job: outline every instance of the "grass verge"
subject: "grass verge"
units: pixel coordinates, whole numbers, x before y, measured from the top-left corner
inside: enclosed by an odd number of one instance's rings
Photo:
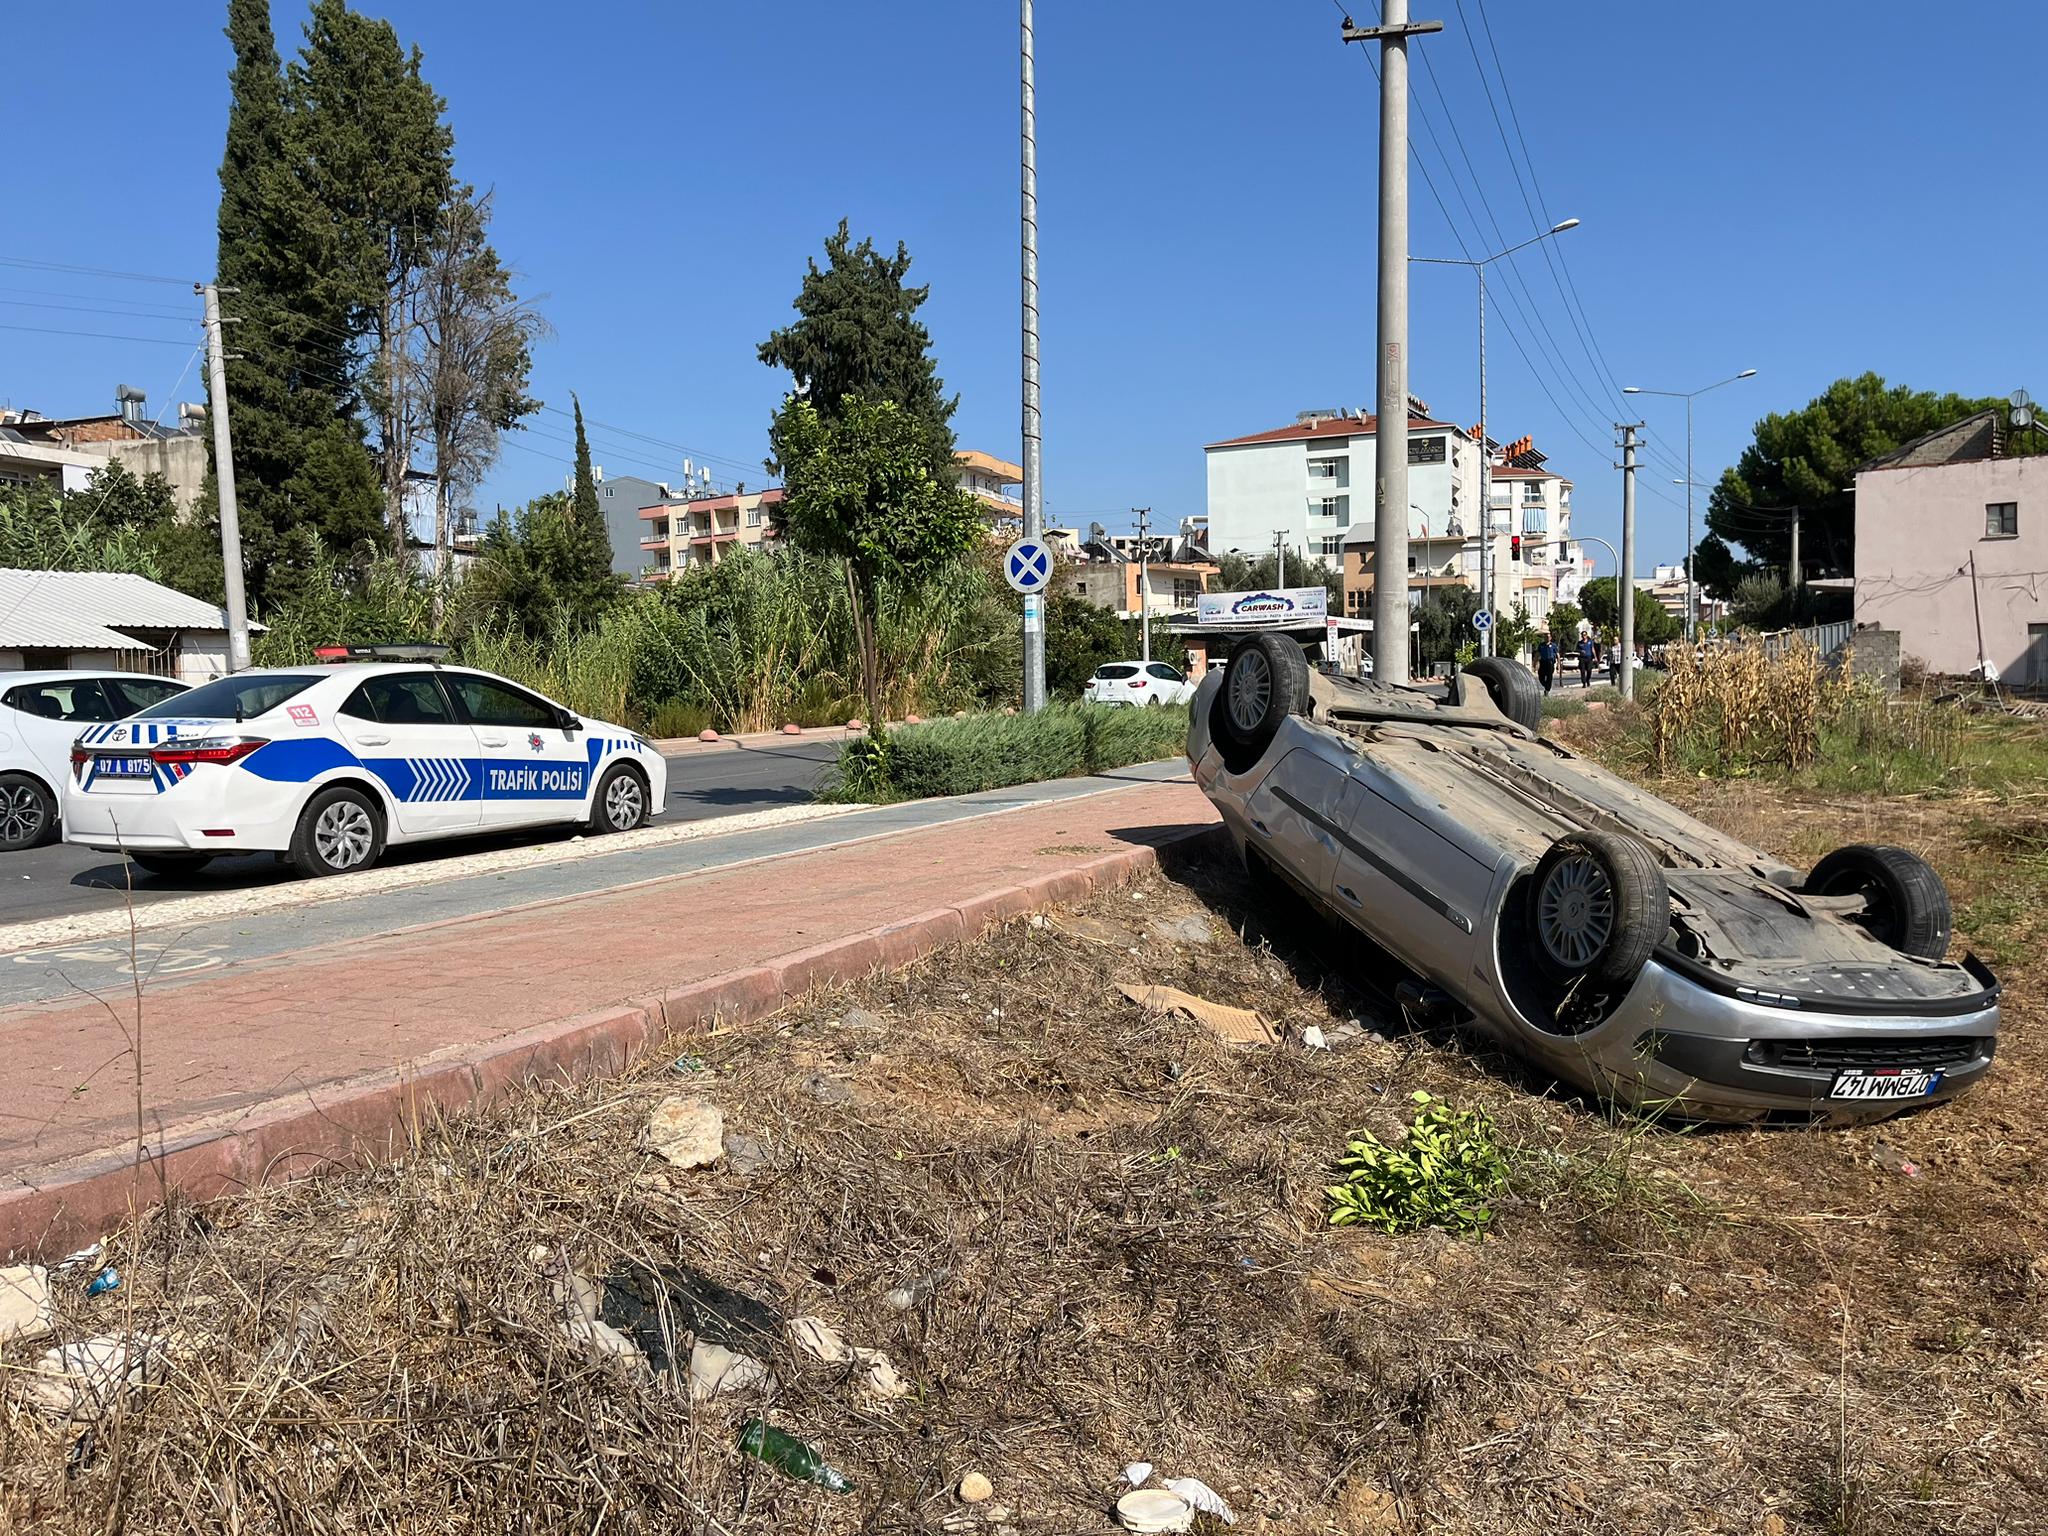
[[[1136,708],[1055,702],[1036,715],[984,714],[923,723],[890,732],[880,753],[868,737],[848,741],[819,797],[839,801],[901,800],[954,795],[1099,772],[1174,756],[1184,749],[1189,714],[1182,705]]]

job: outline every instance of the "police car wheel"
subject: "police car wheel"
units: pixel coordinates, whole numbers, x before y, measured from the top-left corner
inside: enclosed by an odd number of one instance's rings
[[[629,767],[620,764],[611,769],[600,782],[593,806],[590,827],[594,833],[607,833],[630,831],[644,825],[648,816],[648,788],[639,774]]]
[[[313,796],[302,813],[290,849],[290,862],[303,874],[321,878],[371,866],[382,856],[385,832],[376,806],[360,791],[340,785]]]

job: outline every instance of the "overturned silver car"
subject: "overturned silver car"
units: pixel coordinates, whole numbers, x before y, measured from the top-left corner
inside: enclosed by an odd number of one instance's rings
[[[1222,673],[1206,676],[1195,698],[1187,755],[1258,882],[1280,881],[1370,939],[1416,977],[1432,1004],[1466,1011],[1487,1031],[1561,1080],[1627,1106],[1689,1119],[1839,1121],[1874,1118],[1955,1096],[1985,1073],[1996,1049],[1998,984],[1975,956],[1949,963],[1950,900],[1935,871],[1908,850],[1863,844],[1835,850],[1804,874],[1734,840],[1539,735],[1542,696],[1527,668],[1499,657],[1477,661],[1443,687],[1397,687],[1313,673],[1298,642],[1279,634],[1243,638]]]

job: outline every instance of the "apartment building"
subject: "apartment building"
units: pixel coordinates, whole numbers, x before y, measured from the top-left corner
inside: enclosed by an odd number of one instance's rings
[[[1201,594],[1209,590],[1220,571],[1200,547],[1186,538],[1156,537],[1148,539],[1143,561],[1136,537],[1114,536],[1080,543],[1072,560],[1062,560],[1056,578],[1076,595],[1129,619],[1142,612],[1151,617],[1194,613]]]
[[[739,548],[764,549],[772,546],[771,512],[785,495],[781,487],[755,492],[741,492],[660,503],[640,509],[644,525],[640,542],[643,558],[642,575],[649,580],[665,580],[693,566],[714,564]]]
[[[980,450],[957,450],[954,455],[960,488],[974,496],[987,513],[992,529],[1013,539],[1021,534],[1023,513],[1021,495],[1022,467]]]

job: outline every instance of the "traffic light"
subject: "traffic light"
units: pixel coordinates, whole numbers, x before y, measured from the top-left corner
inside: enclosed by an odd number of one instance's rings
[[[1511,559],[1519,563],[1522,559],[1522,541],[1520,535],[1513,535],[1511,539]]]

